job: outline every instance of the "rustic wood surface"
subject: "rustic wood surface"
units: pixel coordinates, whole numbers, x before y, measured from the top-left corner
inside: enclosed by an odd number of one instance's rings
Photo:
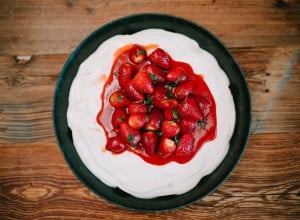
[[[29,1],[1,0],[0,6],[0,219],[139,219],[300,219],[300,28],[300,2],[295,0],[233,1],[218,0],[206,1],[190,0],[186,1],[172,0],[163,1],[153,0],[129,0],[75,1],[69,0]],[[87,189],[73,174],[64,160],[57,144],[52,125],[52,103],[54,90],[58,76],[65,61],[76,46],[90,33],[100,26],[119,17],[143,12],[167,13],[185,18],[205,27],[225,43],[241,66],[250,86],[253,108],[253,119],[249,144],[241,161],[230,177],[212,194],[194,204],[181,209],[160,213],[140,213],[120,208],[98,197]]]

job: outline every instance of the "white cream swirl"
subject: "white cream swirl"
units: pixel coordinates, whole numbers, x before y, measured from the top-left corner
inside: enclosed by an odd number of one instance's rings
[[[235,123],[235,111],[233,98],[229,89],[229,80],[212,55],[199,47],[195,41],[184,35],[159,29],[147,29],[131,35],[117,35],[103,42],[94,53],[89,56],[81,65],[70,89],[69,104],[67,114],[68,124],[72,131],[74,145],[82,161],[91,172],[104,183],[112,187],[118,187],[124,191],[138,198],[152,198],[166,195],[181,194],[191,190],[205,176],[214,171],[224,158],[229,148],[229,142],[233,132]],[[171,55],[173,59],[185,62],[191,65],[195,73],[202,74],[216,102],[217,120],[217,137],[213,141],[205,143],[192,160],[185,164],[180,164],[172,162],[162,166],[158,166],[147,163],[135,154],[129,152],[125,152],[119,155],[114,155],[110,152],[103,150],[106,144],[106,138],[103,129],[96,121],[96,116],[101,106],[100,95],[103,89],[104,81],[100,80],[104,74],[108,75],[113,63],[115,51],[128,44],[139,44],[144,45],[157,44]]]

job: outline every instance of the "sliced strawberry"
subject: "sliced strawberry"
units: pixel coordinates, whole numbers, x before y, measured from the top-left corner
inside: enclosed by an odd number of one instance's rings
[[[123,63],[119,68],[117,75],[119,83],[119,84],[123,89],[127,84],[129,80],[130,82],[132,78],[136,71],[136,70],[135,66],[129,63]]]
[[[149,94],[153,93],[154,88],[153,85],[153,84],[147,72],[139,71],[134,77],[132,81],[132,83],[135,89],[140,92],[143,93]]]
[[[178,106],[178,101],[177,101],[174,99],[170,99],[169,102],[169,106],[168,108],[164,108],[163,111],[164,116],[165,120],[172,120],[177,121],[179,118],[177,106]]]
[[[176,145],[174,141],[168,138],[162,138],[159,144],[158,149],[158,155],[163,158],[166,158],[172,155],[176,149]]]
[[[141,143],[142,141],[142,146],[147,154],[149,155],[153,155],[154,154],[156,150],[156,146],[158,141],[157,134],[156,136],[155,132],[149,131],[142,134],[142,136]]]
[[[116,154],[122,153],[122,152],[126,150],[126,145],[121,138],[122,137],[117,136],[116,137],[112,137],[107,140],[106,149]]]
[[[172,121],[163,121],[161,128],[162,134],[162,136],[168,138],[172,138],[176,136],[180,132],[180,128],[178,124],[176,122]]]
[[[201,111],[204,117],[207,117],[209,114],[211,110],[211,104],[209,100],[203,96],[197,96],[196,98],[196,102],[197,101]]]
[[[187,73],[185,69],[181,67],[176,67],[172,69],[167,73],[166,77],[167,79],[167,80],[176,84],[180,84],[186,82],[188,78]]]
[[[126,96],[124,92],[120,90],[114,92],[110,95],[109,100],[109,102],[113,107],[118,108],[123,108],[128,106],[130,102],[130,101]]]
[[[150,57],[148,57],[151,63],[163,69],[168,70],[171,66],[171,60],[169,56],[163,49],[159,48],[157,48],[148,56]]]
[[[147,105],[143,104],[145,103],[139,102],[131,102],[128,107],[128,114],[141,113],[146,113],[148,109]]]
[[[139,130],[134,129],[127,123],[121,123],[120,126],[120,133],[121,137],[124,142],[134,146],[138,144],[141,139],[141,134]]]
[[[182,118],[193,120],[197,121],[202,119],[202,115],[200,111],[200,109],[197,102],[196,101],[193,97],[190,97],[186,99],[179,105],[178,109],[179,115]]]
[[[193,93],[194,87],[194,83],[193,81],[190,81],[186,82],[180,85],[175,88],[174,93],[175,97],[179,100],[181,100],[185,98],[191,94]]]
[[[167,95],[166,88],[165,90],[164,86],[157,86],[152,94],[152,101],[153,105],[159,108],[168,108],[170,104],[170,100]]]
[[[194,147],[194,138],[192,134],[188,133],[186,134],[185,134],[179,139],[179,143],[175,152],[176,155],[179,156],[184,157],[189,156],[192,151]]]
[[[160,129],[163,118],[162,112],[158,109],[156,108],[152,108],[149,114],[149,119],[145,126],[146,131],[147,130],[156,131]]]
[[[135,114],[131,114],[128,119],[128,124],[134,129],[140,129],[145,125],[148,120],[148,118],[145,114],[141,113],[133,113]]]
[[[134,63],[137,64],[138,64],[144,61],[145,59],[146,61],[147,55],[145,49],[143,48],[139,45],[134,45],[129,51],[129,60]]]
[[[147,72],[149,76],[152,81],[153,84],[155,85],[163,83],[166,81],[164,73],[161,70],[161,69],[156,66],[151,64],[148,64],[142,68],[143,73],[144,72]]]
[[[123,87],[124,90],[128,96],[132,99],[137,101],[141,101],[144,100],[144,95],[140,92],[136,90],[132,83],[132,80],[128,80],[126,84]]]
[[[119,127],[121,123],[126,122],[127,122],[128,118],[128,116],[125,110],[121,109],[116,109],[113,114],[112,117],[111,122],[114,128],[118,128]]]
[[[197,126],[197,121],[186,119],[182,118],[181,120],[180,118],[179,125],[181,129],[180,132],[181,134],[192,133],[194,132]]]

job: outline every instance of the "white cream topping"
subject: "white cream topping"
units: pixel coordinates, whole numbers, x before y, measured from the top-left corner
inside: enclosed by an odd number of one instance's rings
[[[229,142],[235,126],[235,111],[233,98],[229,89],[229,80],[212,55],[198,46],[197,42],[184,35],[157,29],[148,29],[131,35],[120,35],[112,37],[101,44],[96,51],[87,58],[81,65],[70,89],[69,104],[67,114],[68,124],[72,131],[74,145],[82,161],[91,172],[104,183],[112,187],[118,187],[124,191],[138,198],[152,198],[166,195],[181,194],[191,190],[205,176],[214,171],[224,158],[229,148]],[[216,102],[217,120],[217,136],[213,141],[205,143],[192,160],[184,164],[179,164],[175,162],[171,162],[165,165],[158,166],[147,163],[137,155],[126,151],[122,154],[116,155],[104,150],[106,143],[106,139],[103,128],[96,122],[96,117],[101,107],[100,95],[103,89],[104,81],[99,79],[105,74],[109,74],[113,63],[115,51],[128,44],[139,44],[143,45],[156,44],[169,53],[174,60],[182,61],[191,65],[195,73],[202,74]]]

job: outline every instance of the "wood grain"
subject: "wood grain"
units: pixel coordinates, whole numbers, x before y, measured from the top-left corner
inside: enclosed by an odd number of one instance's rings
[[[252,129],[252,133],[271,133],[292,132],[300,130],[300,116],[296,113],[300,111],[300,47],[258,47],[253,48],[230,48],[233,54],[243,70],[249,85],[252,99],[253,118]]]
[[[219,37],[229,47],[246,47],[269,46],[279,45],[283,46],[292,45],[299,45],[300,41],[299,34],[299,16],[300,12],[299,1],[231,1],[229,4],[227,0],[209,1],[199,1],[195,0],[181,1],[165,0],[167,1],[147,0],[146,4],[136,0],[121,1],[117,0],[109,1],[105,0],[101,1],[75,1],[71,0],[39,1],[0,1],[0,10],[0,55],[24,55],[47,54],[62,54],[69,53],[90,33],[102,25],[117,18],[131,14],[151,12],[173,14],[185,18],[202,25]]]
[[[54,140],[54,136],[52,126],[52,100],[56,83],[58,76],[67,57],[67,55],[45,55],[43,56],[33,56],[28,64],[16,64],[15,58],[5,56],[0,57],[0,136],[0,142],[38,141],[41,140]]]
[[[300,215],[299,207],[300,203],[300,177],[299,173],[300,167],[300,132],[291,134],[284,134],[252,135],[243,158],[237,168],[221,187],[209,196],[193,205],[188,206],[182,209],[167,212],[147,214],[147,217],[155,219],[180,219],[184,218],[191,219],[223,218],[230,219],[235,218],[251,219],[260,216],[282,218],[288,217],[292,218]],[[99,198],[91,192],[77,180],[64,161],[55,142],[38,143],[10,144],[2,145],[0,167],[0,183],[1,187],[0,202],[0,212],[13,219],[56,218],[63,216],[68,219],[76,216],[81,219],[92,218],[110,219],[116,211],[121,218],[144,219],[145,213],[135,213],[113,205]],[[71,208],[77,206],[77,211]],[[66,205],[67,209],[61,206]]]
[[[187,0],[168,0],[164,1],[152,0],[139,1],[135,0],[106,0],[96,1],[70,0],[38,1],[2,0],[0,4],[0,194],[0,219],[194,219],[300,219],[300,51],[300,2],[295,0],[234,1],[216,0],[209,1]],[[213,33],[228,47],[241,67],[249,84],[251,94],[253,119],[249,144],[239,164],[223,185],[210,195],[192,205],[173,211],[158,213],[141,213],[120,208],[100,198],[90,191],[75,177],[65,161],[56,142],[52,125],[52,105],[55,86],[60,72],[69,55],[82,40],[93,31],[104,24],[122,16],[146,12],[165,13],[184,18],[203,26]]]

